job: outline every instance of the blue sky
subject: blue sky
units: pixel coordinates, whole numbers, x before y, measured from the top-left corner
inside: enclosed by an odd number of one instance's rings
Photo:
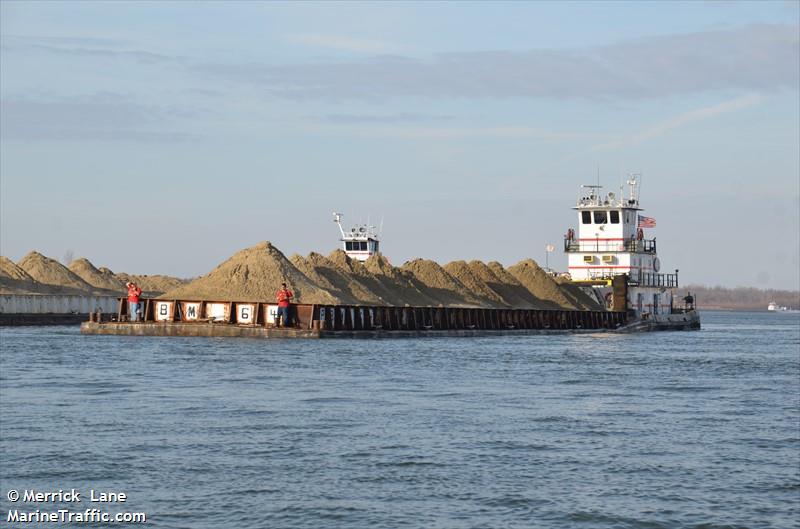
[[[508,265],[528,256],[543,262],[545,244],[556,243],[575,220],[571,208],[582,184],[594,181],[599,167],[603,184],[615,189],[627,172],[643,173],[642,204],[656,220],[661,259],[667,269],[680,268],[683,281],[796,289],[800,287],[799,2],[606,2],[416,3],[12,2],[0,2],[0,253],[16,260],[33,248],[57,258],[69,251],[121,272],[201,275],[239,249],[268,239],[286,253],[329,252],[338,244],[331,211],[342,211],[347,221],[384,219],[383,251],[396,265],[412,258],[497,260]],[[564,255],[554,254],[550,265],[565,268]]]

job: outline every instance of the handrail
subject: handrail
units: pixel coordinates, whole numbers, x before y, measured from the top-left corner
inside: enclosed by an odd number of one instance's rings
[[[611,241],[598,238],[596,239],[585,239],[581,240],[564,237],[564,252],[627,252],[656,254],[656,239],[635,239],[615,240]]]

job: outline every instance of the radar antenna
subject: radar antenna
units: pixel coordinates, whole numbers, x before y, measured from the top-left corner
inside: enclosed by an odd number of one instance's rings
[[[340,232],[343,238],[345,237],[345,234],[341,224],[341,219],[343,215],[337,212],[333,212],[334,220],[334,221],[338,226],[340,230]]]

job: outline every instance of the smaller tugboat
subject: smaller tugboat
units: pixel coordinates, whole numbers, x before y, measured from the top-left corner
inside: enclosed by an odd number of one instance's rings
[[[352,227],[347,232],[342,226],[341,220],[343,216],[341,213],[333,212],[334,222],[338,225],[341,235],[342,248],[349,257],[361,261],[365,261],[371,256],[380,252],[379,240],[380,232],[376,227],[368,224],[358,224]]]
[[[564,250],[568,256],[569,278],[610,310],[629,312],[629,323],[626,328],[631,331],[700,329],[700,320],[692,297],[688,294],[681,304],[673,295],[678,286],[678,269],[673,273],[661,273],[661,264],[657,254],[656,238],[647,238],[644,230],[656,227],[655,219],[640,214],[639,197],[639,175],[630,175],[627,182],[629,189],[627,197],[610,192],[602,197],[600,185],[583,185],[584,192],[574,208],[578,213],[578,231],[570,228],[564,238]]]

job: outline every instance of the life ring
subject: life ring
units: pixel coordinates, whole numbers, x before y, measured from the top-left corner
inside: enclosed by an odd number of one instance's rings
[[[604,297],[605,305],[607,308],[611,308],[612,306],[613,301],[613,297],[611,292],[607,292]]]
[[[637,231],[637,240],[643,240],[644,234],[643,230],[642,228],[638,228]]]

